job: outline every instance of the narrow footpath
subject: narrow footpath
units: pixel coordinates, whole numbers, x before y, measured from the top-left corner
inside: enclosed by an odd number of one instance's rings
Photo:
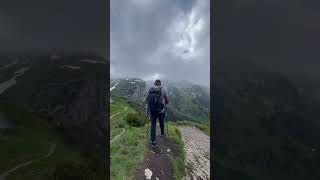
[[[22,163],[19,164],[12,168],[1,174],[0,175],[0,180],[5,180],[7,176],[13,173],[19,169],[23,167],[27,166],[36,161],[39,161],[45,158],[47,158],[54,154],[56,146],[56,144],[50,144],[50,146],[47,154],[40,158],[35,159]]]

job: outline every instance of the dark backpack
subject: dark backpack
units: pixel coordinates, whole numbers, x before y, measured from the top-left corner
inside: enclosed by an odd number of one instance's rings
[[[149,98],[148,104],[150,112],[154,113],[158,113],[163,110],[164,106],[162,97],[161,88],[157,89],[153,88],[151,88],[149,93],[149,97],[148,100]]]

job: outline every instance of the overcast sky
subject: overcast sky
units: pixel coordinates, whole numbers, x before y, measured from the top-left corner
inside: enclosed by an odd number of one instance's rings
[[[319,51],[320,43],[320,1],[314,0],[267,0],[263,1],[245,0],[215,0],[214,29],[213,33],[215,38],[212,42],[215,48],[214,59],[215,63],[226,61],[229,57],[239,61],[244,60],[252,60],[261,65],[271,67],[269,69],[301,76],[305,75],[309,77],[320,77],[320,55]],[[222,67],[216,66],[217,69]]]
[[[210,0],[111,0],[110,6],[111,11],[110,38],[110,72],[112,78],[125,77],[137,77],[147,80],[151,80],[156,78],[174,80],[187,80],[204,85],[209,85],[210,79]]]
[[[108,14],[107,1],[99,0],[1,0],[0,5],[0,53],[16,53],[52,51],[61,51],[68,52],[75,51],[80,52],[87,51],[101,54],[106,56],[108,31],[107,22]]]

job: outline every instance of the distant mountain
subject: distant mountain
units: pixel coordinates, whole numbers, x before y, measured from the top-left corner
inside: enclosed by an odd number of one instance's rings
[[[222,180],[233,179],[270,179],[281,180],[288,179],[292,180],[299,179],[319,179],[320,175],[318,170],[320,157],[320,144],[318,140],[320,135],[317,108],[310,106],[312,100],[306,92],[310,92],[310,87],[297,83],[286,75],[270,71],[257,66],[250,62],[240,63],[236,61],[222,62],[214,72],[214,87],[213,92],[215,139],[216,177]]]
[[[145,95],[146,91],[146,82],[140,79],[136,78],[127,78],[123,79],[111,79],[110,84],[110,88],[111,94],[114,94],[125,98],[129,101],[131,101],[137,104],[142,104],[142,103],[144,100]]]
[[[209,92],[209,88],[200,86],[186,81],[163,81],[162,83],[169,97],[170,101],[168,108],[168,112],[170,120],[185,120],[203,122],[208,123],[209,121],[210,97]],[[147,90],[152,86],[153,82],[149,81],[146,82],[140,79],[134,78],[129,78],[125,79],[112,79],[110,86],[111,93],[124,97],[132,101],[139,102],[141,103],[144,100]]]

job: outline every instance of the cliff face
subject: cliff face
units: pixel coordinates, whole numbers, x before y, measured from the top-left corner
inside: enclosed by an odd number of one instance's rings
[[[136,104],[142,104],[142,101],[143,103],[146,92],[146,82],[140,79],[135,78],[131,78],[129,79],[119,79],[111,80],[111,86],[110,84],[111,89],[111,93],[116,95],[121,96],[132,102]]]
[[[98,159],[102,165],[102,170],[105,170],[107,168],[106,163],[106,150],[108,139],[107,137],[109,133],[107,132],[108,126],[106,113],[108,108],[106,104],[106,92],[105,84],[106,82],[104,78],[92,77],[84,80],[83,84],[78,94],[73,102],[68,105],[68,110],[64,117],[62,121],[65,123],[67,131],[72,135],[74,142],[87,152],[93,152],[99,154]]]

